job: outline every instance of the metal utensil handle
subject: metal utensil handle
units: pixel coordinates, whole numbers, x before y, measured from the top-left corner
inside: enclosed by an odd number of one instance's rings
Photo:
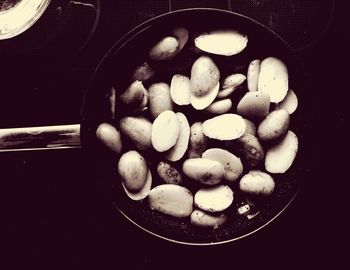
[[[62,149],[65,148],[81,148],[80,135],[80,124],[73,124],[71,125],[45,126],[41,127],[10,128],[4,129],[0,129],[0,152],[20,151],[37,150]]]

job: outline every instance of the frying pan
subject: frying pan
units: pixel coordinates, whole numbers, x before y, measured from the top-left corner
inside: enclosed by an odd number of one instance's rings
[[[9,151],[18,149],[20,144],[25,150],[29,146],[33,149],[40,149],[40,145],[32,145],[38,138],[47,145],[54,140],[53,148],[59,147],[63,148],[72,146],[79,147],[81,138],[81,144],[86,154],[95,162],[100,179],[105,185],[107,196],[111,196],[115,212],[119,211],[127,219],[141,229],[158,237],[177,243],[195,245],[209,245],[226,243],[242,238],[255,232],[267,225],[285,210],[288,205],[292,202],[310,171],[312,159],[312,140],[311,135],[314,106],[311,93],[305,89],[304,81],[305,76],[303,63],[284,40],[266,27],[247,17],[227,11],[212,9],[195,8],[168,13],[154,18],[136,27],[117,42],[105,55],[95,70],[85,95],[82,111],[82,119],[81,126],[77,125],[59,127],[54,131],[50,126],[43,130],[39,128],[33,128],[29,130],[16,129],[15,136],[11,130],[0,131],[0,141]],[[136,202],[129,199],[121,186],[121,182],[116,171],[117,157],[103,148],[96,138],[95,131],[100,123],[118,121],[118,116],[126,112],[116,107],[116,119],[111,120],[108,100],[106,96],[112,85],[126,86],[130,81],[130,75],[133,69],[147,59],[147,54],[151,46],[178,26],[184,26],[192,34],[218,29],[235,29],[246,34],[249,40],[247,48],[241,54],[231,57],[217,57],[215,61],[221,61],[220,65],[224,67],[225,72],[240,71],[245,72],[250,61],[256,58],[262,59],[268,56],[280,57],[287,65],[290,79],[290,86],[298,96],[299,104],[297,111],[292,115],[290,127],[299,137],[299,152],[291,168],[284,174],[273,176],[276,183],[275,191],[269,199],[257,203],[250,215],[239,215],[236,210],[246,200],[237,193],[233,205],[226,213],[228,217],[227,223],[216,229],[208,229],[191,226],[188,219],[179,219],[153,211],[147,206],[147,200]],[[175,63],[172,75],[178,68],[186,70],[186,58],[192,56],[184,55],[185,62]],[[150,160],[152,170],[156,161],[150,153],[143,153],[146,159]],[[169,80],[170,73],[164,72],[157,79]],[[153,183],[160,183],[159,179],[153,173]]]

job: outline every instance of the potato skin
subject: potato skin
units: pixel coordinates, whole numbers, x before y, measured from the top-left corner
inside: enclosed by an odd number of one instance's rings
[[[140,150],[144,150],[148,149],[152,147],[151,137],[152,131],[152,124],[148,119],[141,117],[137,117],[127,116],[129,117],[125,117],[120,120],[120,128],[123,134],[127,137],[135,144],[136,148]]]
[[[197,158],[201,157],[207,146],[208,142],[208,138],[204,135],[201,122],[196,122],[191,125],[190,132],[190,136],[188,154],[189,158]]]
[[[258,139],[253,135],[246,133],[238,139],[239,148],[239,152],[243,154],[243,158],[250,167],[254,167],[258,165],[263,161],[265,157],[265,153]]]
[[[257,132],[260,140],[265,141],[270,141],[275,140],[279,138],[287,132],[289,125],[290,119],[289,115],[287,111],[283,109],[279,109],[271,112],[267,116],[259,125]]]
[[[182,183],[182,177],[178,170],[170,164],[164,161],[160,161],[157,167],[157,172],[161,179],[162,178],[166,184],[178,184]]]
[[[268,174],[264,172],[257,170],[251,170],[248,174],[244,175],[241,179],[239,185],[240,190],[245,193],[255,195],[269,196],[274,190],[275,186],[275,183],[272,177]]]
[[[178,52],[179,43],[177,39],[175,37],[170,36],[166,37],[165,37],[152,47],[149,53],[149,56],[151,60],[158,61],[169,60],[173,58]]]
[[[145,159],[136,151],[132,150],[125,153],[120,157],[118,164],[118,172],[125,186],[129,191],[136,192],[140,190],[144,185],[146,181],[148,168]]]
[[[101,123],[98,127],[96,131],[96,135],[99,140],[112,151],[117,153],[120,154],[122,150],[122,144],[120,132],[113,126],[107,123]]]
[[[167,110],[173,111],[173,104],[172,99],[170,93],[170,88],[168,84],[164,83],[160,82],[162,83],[155,83],[150,86],[148,90],[149,96],[149,106],[150,112],[152,116],[154,119],[158,116],[163,112]]]

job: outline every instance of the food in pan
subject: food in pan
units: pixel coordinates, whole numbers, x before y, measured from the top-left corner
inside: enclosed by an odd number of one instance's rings
[[[185,219],[193,226],[216,228],[226,223],[228,210],[246,215],[255,205],[248,200],[244,207],[237,208],[234,203],[236,195],[270,198],[275,188],[275,175],[284,173],[292,166],[298,150],[298,139],[296,134],[290,130],[290,123],[293,119],[292,114],[297,108],[298,102],[295,92],[290,89],[288,68],[282,59],[272,55],[259,58],[254,57],[247,62],[245,71],[225,70],[221,65],[243,52],[249,46],[248,37],[236,30],[228,29],[198,33],[190,33],[185,27],[178,27],[162,37],[150,47],[146,59],[141,59],[130,76],[129,84],[123,89],[118,90],[111,108],[125,108],[120,116],[116,115],[109,123],[101,123],[97,130],[97,138],[117,156],[118,179],[131,200],[140,201],[153,210],[176,218]],[[179,72],[173,72],[172,63],[179,57],[184,57],[185,53],[194,55],[190,68],[185,67]],[[164,78],[158,74],[167,74]],[[220,57],[226,60],[220,62]]]

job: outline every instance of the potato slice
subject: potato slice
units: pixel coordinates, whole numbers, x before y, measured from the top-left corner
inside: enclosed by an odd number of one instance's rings
[[[246,125],[243,119],[240,115],[234,114],[224,114],[219,116],[214,117],[203,122],[203,133],[208,137],[213,139],[222,140],[231,140],[236,139],[243,135],[245,131]]]
[[[237,112],[244,117],[249,119],[250,120],[262,119],[263,118],[269,113],[270,103],[270,99],[269,95],[261,92],[256,91],[254,92],[247,92],[240,101],[237,106]]]
[[[191,105],[197,110],[202,110],[208,107],[215,99],[216,98],[219,91],[220,83],[218,82],[214,87],[214,88],[210,90],[208,94],[203,96],[198,96],[191,94]]]
[[[248,41],[247,36],[242,34],[237,31],[231,30],[226,30],[224,31],[214,31],[207,33],[201,35],[196,38],[194,42],[196,47],[201,50],[210,53],[219,55],[230,56],[237,54],[244,50],[247,45]]]
[[[151,137],[152,131],[152,124],[148,119],[141,117],[136,117],[129,116],[122,118],[120,121],[120,129],[122,133],[123,134],[127,137],[135,144],[136,148],[140,150],[144,150],[148,149],[152,147]]]
[[[225,174],[225,170],[221,163],[217,161],[212,160],[204,158],[192,158],[184,161],[182,168],[183,173],[188,177],[192,179],[200,182],[207,185],[214,185],[220,183],[223,178]]]
[[[202,210],[209,212],[219,212],[223,211],[229,207],[232,203],[234,198],[234,194],[232,190],[229,186],[225,185],[219,185],[212,187],[208,187],[200,189],[195,193],[194,197],[194,201],[195,205]]]
[[[266,154],[265,163],[265,167],[267,172],[274,173],[284,173],[289,169],[293,162],[296,156],[298,149],[298,139],[295,133],[289,130],[285,136],[280,142],[269,149]]]
[[[191,75],[190,79],[191,87],[191,91],[192,95],[200,97],[201,96],[207,96],[217,84],[220,78],[220,72],[218,68],[211,58],[207,56],[200,56],[193,64],[191,70]]]
[[[225,98],[229,96],[237,89],[241,86],[246,79],[246,76],[242,74],[238,73],[234,74],[227,76],[223,82],[223,90],[220,90],[217,97],[220,98]]]
[[[260,70],[261,61],[260,59],[256,59],[252,61],[251,61],[248,67],[247,76],[247,83],[248,91],[253,91],[253,92],[258,90],[258,85]]]
[[[123,181],[122,183],[122,187],[123,185],[124,190],[129,198],[136,201],[142,200],[147,197],[151,189],[152,183],[152,175],[150,170],[148,170],[145,184],[143,186],[140,190],[136,192],[131,192],[125,185]]]
[[[288,71],[286,66],[281,60],[274,57],[269,57],[264,59],[261,63],[260,72],[258,82],[258,90],[269,95],[271,102],[276,103],[281,102],[286,96],[289,89],[288,80]]]
[[[165,37],[152,47],[149,53],[149,56],[151,60],[158,61],[169,60],[173,58],[178,52],[179,43],[177,39],[175,37],[170,36],[166,37]]]
[[[228,112],[232,107],[232,103],[231,99],[222,99],[224,100],[219,100],[214,102],[205,109],[207,111],[214,114],[223,114]]]
[[[152,146],[159,152],[164,152],[168,150],[175,145],[178,139],[180,131],[180,124],[179,120],[177,116],[174,112],[168,110],[163,112],[157,117],[153,123],[152,128],[152,132],[151,136]]]
[[[180,125],[180,130],[178,138],[175,145],[168,151],[166,152],[165,157],[167,159],[174,162],[180,160],[188,149],[189,140],[190,136],[190,127],[188,121],[186,117],[183,113],[179,112],[175,114],[178,118]]]
[[[241,179],[239,185],[240,190],[244,193],[255,195],[259,195],[266,196],[270,195],[274,190],[275,186],[275,183],[272,177],[268,174],[259,170],[251,170],[248,174],[244,175]]]
[[[294,113],[298,106],[298,99],[294,91],[290,89],[287,93],[286,97],[279,103],[277,105],[278,108],[283,109],[284,109],[290,114]]]
[[[222,225],[226,222],[227,218],[227,216],[226,215],[222,213],[218,215],[213,215],[198,209],[197,209],[192,212],[190,219],[192,225],[203,227],[211,227],[215,229]]]
[[[189,105],[191,102],[191,92],[190,79],[186,76],[178,74],[175,74],[172,78],[170,86],[170,94],[172,99],[174,103],[181,106],[182,105]]]
[[[211,148],[207,150],[201,155],[203,156],[201,157],[220,162],[223,166],[225,171],[224,179],[232,182],[238,179],[239,177],[243,172],[243,166],[241,161],[238,157],[226,150],[219,148]]]
[[[148,195],[148,199],[149,207],[153,210],[155,210],[165,214],[180,218],[186,217],[190,216],[193,210],[193,196],[191,192],[186,188],[178,185],[172,184],[164,184],[157,186],[150,191]]]
[[[120,154],[122,149],[122,144],[120,132],[113,126],[108,123],[101,123],[98,127],[96,131],[96,135],[99,140],[112,151]]]

